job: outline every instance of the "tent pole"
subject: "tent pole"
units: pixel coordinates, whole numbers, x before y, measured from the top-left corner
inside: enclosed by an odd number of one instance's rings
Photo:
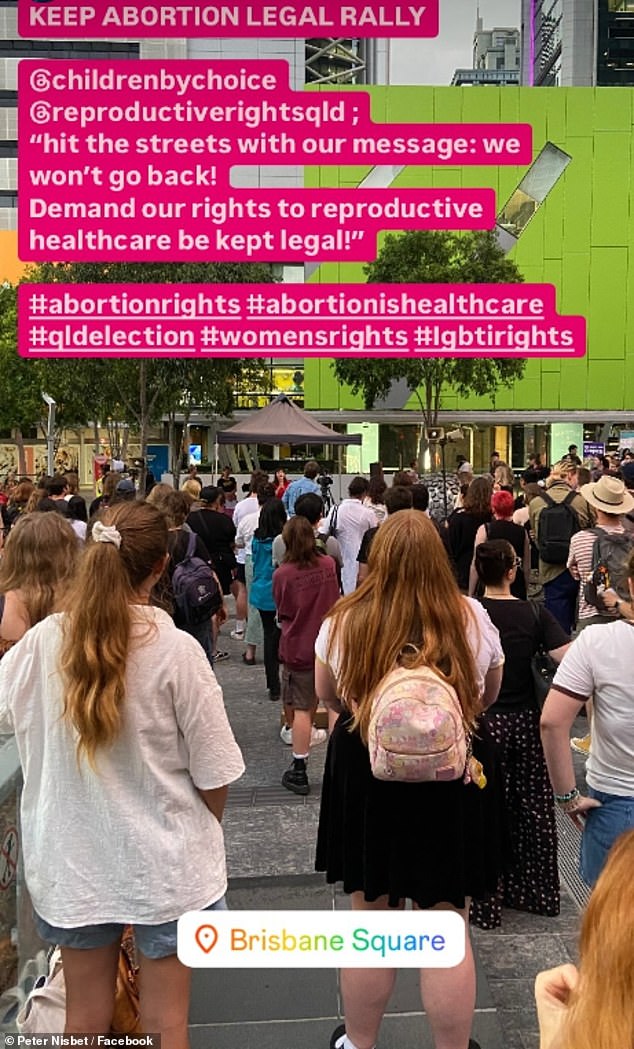
[[[214,468],[215,466],[214,478],[216,481],[219,476],[219,447],[217,438],[214,443]]]
[[[338,450],[338,470],[339,492],[339,502],[341,502],[342,496],[342,447],[344,447],[340,444],[337,446]]]

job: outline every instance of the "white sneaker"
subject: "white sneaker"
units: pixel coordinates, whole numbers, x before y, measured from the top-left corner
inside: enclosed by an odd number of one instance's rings
[[[236,640],[243,640],[244,636],[244,631],[239,631],[233,630],[230,634],[231,639]]]
[[[313,747],[321,744],[325,742],[327,738],[327,730],[319,729],[313,726],[311,732],[310,746]],[[280,731],[280,739],[287,745],[292,745],[292,728],[289,726],[283,725]]]

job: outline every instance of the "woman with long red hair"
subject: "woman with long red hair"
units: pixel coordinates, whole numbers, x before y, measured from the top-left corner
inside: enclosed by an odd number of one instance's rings
[[[503,655],[498,635],[480,604],[461,596],[441,540],[431,520],[416,510],[402,510],[388,518],[379,528],[370,551],[368,576],[356,590],[339,601],[323,624],[316,643],[316,690],[321,701],[340,714],[330,740],[323,786],[316,863],[330,882],[342,881],[356,911],[402,908],[408,898],[416,908],[457,910],[466,919],[470,898],[494,889],[501,867],[501,797],[493,764],[480,752],[489,782],[483,789],[462,779],[440,782],[389,782],[373,778],[367,742],[373,695],[383,678],[398,665],[431,668],[457,692],[465,724],[474,730],[482,709],[495,700],[501,681]],[[421,993],[434,1038],[435,1049],[480,1048],[469,1038],[475,1005],[475,971],[467,932],[464,961],[452,969],[420,970]],[[341,981],[346,1023],[332,1034],[331,1049],[375,1049],[379,1027],[394,984],[395,969],[342,970]]]
[[[593,891],[583,919],[579,947],[580,968],[568,964],[540,973],[536,979],[535,993],[540,1029],[540,1049],[630,1049],[634,1044],[634,863],[634,830],[630,830],[617,839]]]

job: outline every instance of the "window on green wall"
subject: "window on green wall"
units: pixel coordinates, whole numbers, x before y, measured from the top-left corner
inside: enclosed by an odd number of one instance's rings
[[[570,162],[571,157],[552,143],[548,141],[526,173],[505,205],[497,220],[500,226],[515,237],[519,238],[535,213],[551,191]]]

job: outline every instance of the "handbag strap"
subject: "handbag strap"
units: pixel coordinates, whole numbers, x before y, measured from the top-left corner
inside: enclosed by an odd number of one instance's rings
[[[538,628],[539,637],[538,645],[536,651],[538,651],[545,646],[544,645],[543,625],[541,617],[540,607],[534,600],[529,600],[528,603],[529,604]]]

